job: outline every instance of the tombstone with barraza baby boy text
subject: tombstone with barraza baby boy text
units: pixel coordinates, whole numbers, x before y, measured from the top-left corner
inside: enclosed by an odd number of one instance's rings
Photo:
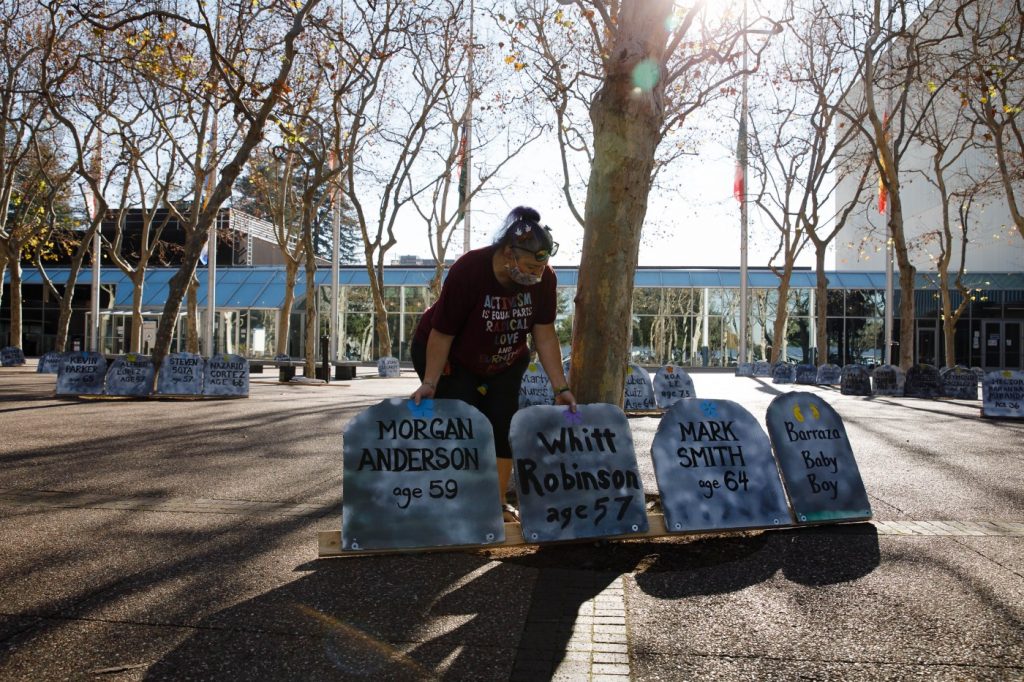
[[[157,381],[157,393],[161,395],[201,395],[203,391],[203,384],[206,362],[204,358],[197,354],[184,352],[171,354],[165,357],[160,369]]]
[[[724,400],[690,399],[679,401],[662,417],[652,447],[652,456],[667,530],[671,533],[790,525],[791,519],[779,474],[767,435],[751,413],[735,402]]]
[[[946,368],[940,372],[944,397],[965,400],[978,400],[978,380],[974,372],[963,366],[958,365],[951,368]]]
[[[871,396],[872,392],[871,379],[868,370],[863,365],[855,364],[850,365],[845,365],[842,369],[840,384],[840,391],[842,395],[861,396]]]
[[[247,359],[241,356],[233,354],[216,354],[207,360],[204,379],[203,395],[217,397],[248,397],[250,388],[249,363]]]
[[[0,349],[0,366],[7,367],[17,366],[26,364],[25,356],[21,348],[12,346],[8,346]]]
[[[512,419],[510,434],[523,537],[529,543],[536,543],[643,533],[648,530],[644,492],[628,421],[622,410],[611,404],[584,404],[574,413],[564,406],[535,406],[518,411]]]
[[[50,374],[59,374],[60,368],[64,360],[64,353],[56,351],[50,351],[40,357],[37,367],[37,373]]]
[[[648,372],[638,364],[631,363],[627,366],[624,393],[624,411],[629,412],[636,412],[649,411],[657,409],[657,405],[651,380]]]
[[[519,397],[519,407],[523,408],[535,405],[550,405],[554,403],[554,390],[540,363],[531,362],[524,373],[521,381]]]
[[[106,395],[112,396],[135,397],[146,397],[151,393],[155,375],[155,371],[151,358],[142,355],[128,354],[116,358],[107,371],[104,391]]]
[[[58,374],[56,389],[56,395],[102,395],[104,387],[104,380],[107,369],[107,362],[104,356],[99,353],[82,351],[67,353]]]
[[[818,523],[869,519],[873,513],[841,418],[831,406],[815,394],[804,392],[789,392],[776,397],[769,406],[766,417],[769,434],[790,501],[799,523]]]
[[[998,370],[987,373],[984,378],[982,388],[983,397],[981,416],[989,418],[1005,418],[1024,419],[1024,371]]]
[[[344,445],[342,548],[350,551],[494,544],[504,542],[504,525],[498,491],[498,480],[493,431],[489,421],[481,412],[461,400],[422,400],[418,406],[412,400],[393,398],[372,406],[355,417],[344,430]]]
[[[653,380],[653,385],[657,406],[663,409],[667,409],[680,400],[686,398],[692,398],[696,397],[693,381],[687,372],[681,368],[671,365],[660,367]]]
[[[911,366],[907,371],[904,386],[904,396],[917,398],[932,399],[941,397],[943,393],[942,382],[938,369],[930,364],[921,363]]]
[[[899,367],[891,365],[880,365],[873,370],[871,374],[873,394],[881,396],[903,396],[905,378],[903,372]]]

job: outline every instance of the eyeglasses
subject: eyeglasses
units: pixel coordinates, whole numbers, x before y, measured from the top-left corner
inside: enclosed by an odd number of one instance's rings
[[[513,246],[512,248],[529,253],[533,256],[536,261],[541,262],[546,262],[549,258],[557,253],[559,245],[557,242],[552,242],[552,245],[550,249],[543,249],[536,251],[517,246]]]

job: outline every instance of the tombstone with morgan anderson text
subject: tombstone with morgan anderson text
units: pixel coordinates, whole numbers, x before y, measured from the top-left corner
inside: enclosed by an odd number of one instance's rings
[[[397,378],[401,376],[400,364],[397,358],[389,356],[378,358],[378,375],[382,378]]]
[[[695,398],[696,394],[692,380],[688,373],[681,368],[671,365],[660,367],[653,380],[653,385],[657,406],[664,409],[669,407],[684,398]]]
[[[487,418],[473,406],[458,400],[424,400],[417,406],[412,400],[393,398],[372,406],[355,417],[344,430],[342,547],[349,551],[494,544],[504,542],[504,526],[499,495],[493,431]]]
[[[981,413],[983,417],[1024,419],[1024,371],[999,370],[990,372],[986,374],[982,385],[983,397]]]
[[[56,387],[56,395],[102,395],[107,366],[106,358],[101,354],[93,352],[71,352],[66,355],[59,372]]]
[[[818,368],[811,364],[799,364],[796,368],[796,377],[795,381],[797,384],[808,385],[813,385],[817,384],[817,380]]]
[[[842,370],[839,366],[831,363],[826,363],[818,366],[817,384],[826,386],[831,385],[841,385]]]
[[[182,352],[171,354],[165,357],[160,369],[157,381],[157,393],[163,395],[201,395],[203,391],[203,384],[206,362],[201,355]]]
[[[626,380],[624,390],[624,410],[628,412],[641,411],[648,411],[658,409],[651,380],[648,372],[638,364],[630,363],[626,369]]]
[[[579,405],[576,413],[563,406],[535,406],[518,411],[512,419],[510,434],[523,537],[528,542],[546,542],[641,533],[648,531],[644,492],[627,417],[617,406],[606,404]]]
[[[871,378],[868,371],[863,365],[855,364],[851,365],[845,365],[842,369],[840,384],[840,391],[843,395],[860,396],[872,396]]]
[[[26,364],[24,353],[20,347],[9,346],[0,349],[0,366],[7,367],[17,366]]]
[[[940,374],[942,381],[943,395],[950,398],[966,400],[978,400],[978,381],[974,372],[967,368],[959,365],[947,369]]]
[[[152,361],[149,357],[135,354],[129,354],[116,358],[110,366],[107,372],[104,390],[107,396],[146,397],[151,393],[155,374],[155,370]]]
[[[841,418],[831,406],[815,394],[804,392],[791,392],[776,397],[769,406],[766,417],[768,430],[793,510],[799,523],[813,523],[869,519],[873,513]]]
[[[51,351],[40,357],[37,367],[37,373],[50,374],[59,374],[60,368],[64,360],[64,353],[56,351]]]
[[[539,363],[531,362],[524,373],[520,384],[519,403],[520,408],[536,405],[550,405],[554,403],[554,390],[546,374]]]
[[[907,370],[904,386],[904,396],[928,399],[940,398],[943,394],[942,381],[938,369],[932,365],[922,363],[912,366]]]
[[[767,435],[751,413],[735,402],[724,400],[689,399],[677,402],[661,419],[652,447],[652,455],[667,531],[677,533],[732,528],[751,528],[789,525],[791,521],[782,484]]]
[[[247,359],[238,355],[215,354],[207,361],[204,379],[203,395],[221,397],[248,397],[250,388],[249,364]]]
[[[880,365],[871,372],[872,386],[873,395],[886,396],[903,396],[905,378],[902,370],[898,367],[891,365]]]

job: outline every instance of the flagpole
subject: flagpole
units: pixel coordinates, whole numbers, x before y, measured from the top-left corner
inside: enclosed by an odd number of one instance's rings
[[[746,142],[745,138],[741,143],[744,151],[741,161],[742,177],[741,217],[740,258],[740,323],[739,356],[737,363],[747,362],[748,294],[748,205],[747,197],[748,177],[748,164]],[[744,41],[742,58],[741,129],[745,135],[748,115],[747,36],[746,32],[747,24],[747,2],[744,0],[743,18]]]
[[[471,186],[472,132],[473,104],[473,94],[474,82],[473,78],[474,40],[474,19],[475,7],[474,0],[470,0],[469,31],[469,45],[467,55],[467,69],[468,95],[466,121],[464,133],[466,140],[466,146],[464,152],[464,163],[461,171],[464,175],[460,179],[466,189],[463,210],[464,232],[464,254],[471,250]]]
[[[90,331],[90,347],[93,352],[100,352],[100,320],[99,316],[100,302],[101,272],[102,238],[102,219],[99,213],[99,197],[93,191],[90,219],[98,222],[93,238],[92,252],[93,256],[92,271],[91,300],[92,323]],[[102,131],[97,125],[97,145],[93,162],[93,172],[97,187],[102,190]]]

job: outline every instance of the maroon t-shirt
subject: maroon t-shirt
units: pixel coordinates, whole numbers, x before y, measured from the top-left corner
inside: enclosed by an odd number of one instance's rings
[[[423,315],[415,333],[414,340],[425,345],[432,329],[455,337],[449,355],[449,360],[480,376],[488,376],[501,372],[529,353],[526,336],[535,324],[551,324],[556,318],[556,275],[550,267],[545,267],[541,282],[532,286],[512,285],[511,289],[504,288],[494,275],[492,262],[495,246],[469,251],[453,264],[444,282],[440,297]]]

